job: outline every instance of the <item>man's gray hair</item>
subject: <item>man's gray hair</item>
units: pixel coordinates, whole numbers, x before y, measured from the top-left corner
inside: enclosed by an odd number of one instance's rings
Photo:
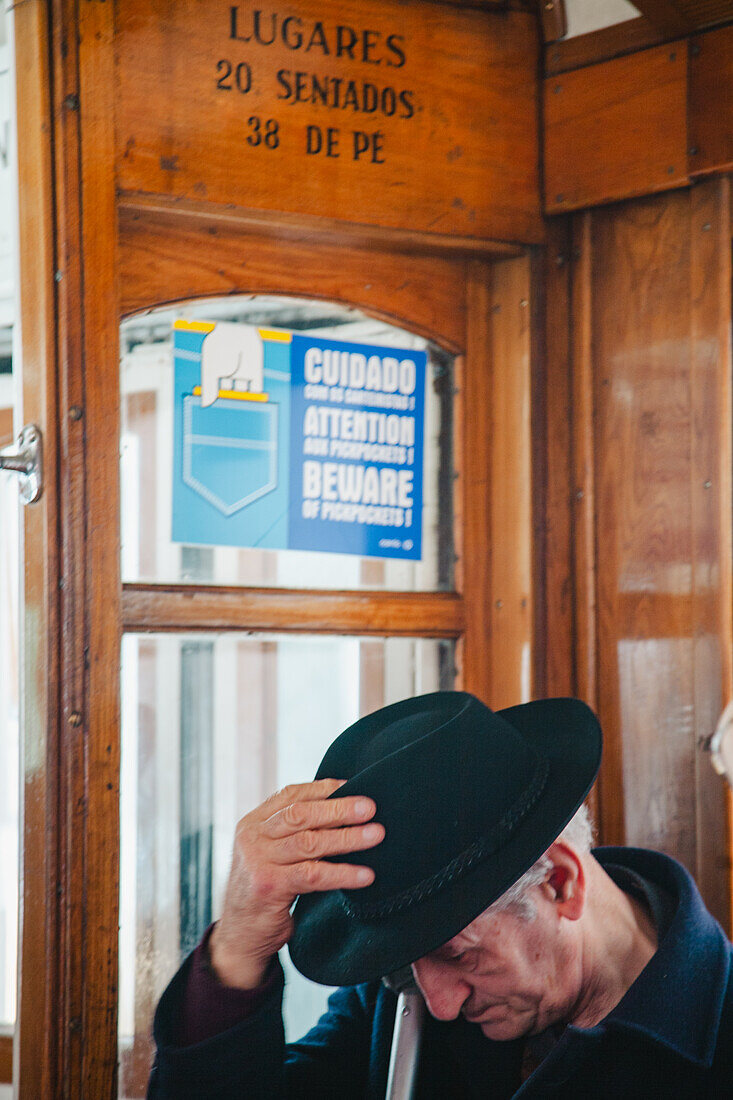
[[[520,878],[485,911],[487,915],[511,909],[522,919],[533,920],[537,915],[536,903],[529,895],[531,887],[541,884],[545,879],[552,866],[552,861],[544,854]],[[556,839],[566,841],[583,853],[590,852],[593,840],[593,826],[587,806],[583,803]]]

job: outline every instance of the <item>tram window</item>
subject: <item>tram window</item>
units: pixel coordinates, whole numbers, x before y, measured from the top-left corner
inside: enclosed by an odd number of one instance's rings
[[[121,334],[122,439],[122,571],[123,581],[359,590],[436,591],[453,589],[453,363],[450,355],[421,337],[338,304],[271,296],[248,296],[195,302],[136,315],[122,323]],[[283,444],[284,406],[290,402],[288,365],[273,368],[268,338],[257,384],[242,369],[243,381],[215,380],[211,408],[200,385],[184,396],[173,385],[183,356],[195,361],[202,381],[209,371],[203,335],[192,347],[173,348],[177,333],[216,327],[212,339],[234,323],[259,333],[290,333],[359,348],[385,348],[384,364],[424,353],[426,360],[410,397],[403,376],[390,380],[355,378],[344,352],[335,376],[344,386],[327,386],[337,356],[312,366],[312,393],[341,389],[347,399],[341,408],[328,398],[308,402],[307,442]],[[316,535],[304,508],[298,536],[293,538],[293,483],[314,474],[303,494],[324,497],[320,519],[329,511]],[[416,416],[405,415],[399,400],[417,402]],[[369,535],[379,520],[380,539]],[[255,507],[266,517],[254,524]],[[226,455],[221,438],[234,449]],[[410,509],[419,492],[421,506]],[[250,426],[242,430],[242,411]]]
[[[254,634],[128,634],[123,638],[119,1000],[120,1096],[129,1099],[143,1096],[152,1053],[149,1030],[156,1001],[184,957],[218,913],[227,876],[236,821],[278,787],[311,778],[329,742],[360,716],[397,699],[454,685],[453,642],[433,639]],[[281,952],[287,976],[285,1016],[288,1037],[300,1035],[318,1016],[330,991],[306,981],[292,969],[285,951]]]

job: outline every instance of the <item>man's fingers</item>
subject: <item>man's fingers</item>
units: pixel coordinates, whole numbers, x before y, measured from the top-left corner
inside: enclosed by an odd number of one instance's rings
[[[347,780],[327,778],[303,784],[290,784],[268,797],[249,817],[261,820],[268,818],[278,811],[293,803],[314,800],[326,799],[344,784]]]
[[[376,811],[376,805],[371,799],[360,796],[353,796],[327,800],[323,799],[303,801],[292,801],[277,811],[264,823],[263,830],[265,835],[272,839],[278,839],[312,829],[329,829],[352,825],[358,825],[371,819]]]
[[[281,864],[295,864],[307,859],[316,860],[329,856],[364,850],[376,846],[384,839],[385,831],[383,825],[376,823],[371,823],[364,826],[354,826],[336,829],[308,829],[284,838],[277,844],[272,846],[272,859]]]
[[[369,867],[315,860],[309,860],[290,867],[288,878],[294,894],[300,894],[339,889],[343,890],[360,888],[370,885],[374,880],[374,871]]]

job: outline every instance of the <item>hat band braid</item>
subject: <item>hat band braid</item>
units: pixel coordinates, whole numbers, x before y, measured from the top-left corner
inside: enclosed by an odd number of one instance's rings
[[[350,916],[363,920],[378,919],[388,917],[430,897],[466,874],[476,865],[499,849],[536,802],[545,787],[549,771],[549,762],[543,758],[538,764],[531,782],[513,806],[496,822],[485,836],[476,841],[460,853],[439,871],[384,901],[362,902],[355,904],[341,892],[339,899],[341,904]]]

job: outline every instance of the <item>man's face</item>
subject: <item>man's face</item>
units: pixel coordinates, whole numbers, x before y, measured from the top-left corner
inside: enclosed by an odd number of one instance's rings
[[[566,1019],[579,994],[579,960],[564,923],[558,918],[554,908],[546,899],[540,898],[536,920],[524,920],[513,910],[483,914],[442,947],[415,962],[411,968],[431,1014],[439,1020],[451,1020],[462,1014],[467,1020],[478,1024],[487,1037],[496,1040],[508,1040],[542,1031],[551,1024]],[[540,896],[540,888],[533,888],[533,895]]]

